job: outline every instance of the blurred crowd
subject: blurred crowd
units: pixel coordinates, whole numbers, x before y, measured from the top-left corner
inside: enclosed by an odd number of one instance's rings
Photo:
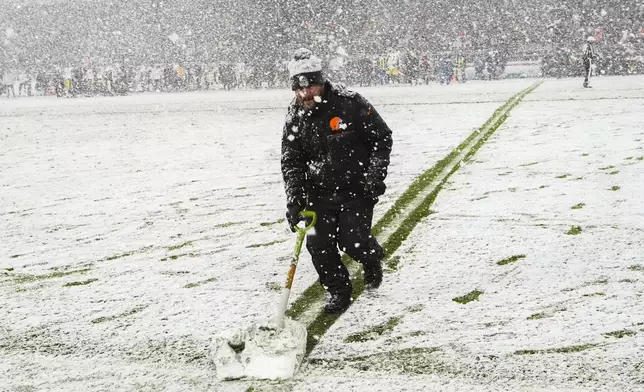
[[[269,68],[253,67],[242,62],[234,63],[147,65],[135,66],[125,61],[109,66],[54,67],[49,69],[9,70],[0,70],[1,81],[0,92],[8,97],[40,95],[55,95],[59,97],[106,95],[120,95],[139,92],[163,92],[271,88],[289,88],[286,62],[278,62]],[[444,84],[467,81],[466,67],[473,68],[475,79],[499,79],[503,73],[508,58],[507,54],[496,51],[475,54],[470,65],[463,53],[417,54],[412,51],[395,51],[382,56],[364,57],[348,59],[341,64],[332,61],[325,64],[325,72],[331,79],[353,85],[366,86],[392,84],[425,84],[434,81]]]
[[[59,97],[66,97],[102,95],[122,95],[134,92],[163,92],[245,88],[253,88],[285,86],[287,75],[285,68],[281,73],[278,67],[271,73],[260,73],[242,63],[196,64],[189,65],[181,64],[158,64],[133,66],[126,61],[123,63],[106,66],[55,67],[50,69],[39,69],[22,72],[16,70],[0,71],[6,96],[23,95],[55,95]]]
[[[0,3],[0,72],[3,82],[0,88],[9,95],[43,93],[64,96],[123,93],[133,91],[178,91],[208,89],[278,87],[286,84],[285,61],[297,47],[309,47],[325,60],[330,76],[350,84],[425,83],[431,80],[447,83],[466,80],[466,74],[478,79],[494,79],[507,76],[506,65],[513,62],[538,61],[544,76],[560,77],[577,75],[581,70],[581,49],[588,36],[596,36],[597,68],[599,74],[629,74],[642,72],[644,48],[644,3],[638,0],[542,0],[536,3],[516,0],[491,0],[479,3],[467,0],[437,0],[432,2],[387,0],[354,0],[350,6],[339,0],[276,0],[266,3],[242,0],[140,0],[129,2],[103,2],[79,0],[38,0]]]

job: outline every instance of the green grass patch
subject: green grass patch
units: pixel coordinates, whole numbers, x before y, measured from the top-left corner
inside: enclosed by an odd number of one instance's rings
[[[612,191],[616,191],[621,189],[621,187],[619,186],[613,186],[609,189]]]
[[[544,189],[548,187],[547,185],[543,185],[539,186],[539,189]]]
[[[239,221],[235,222],[227,222],[215,225],[214,228],[226,228],[241,225],[247,223],[247,221]]]
[[[462,304],[466,304],[473,301],[478,299],[484,292],[479,290],[475,290],[465,295],[460,297],[456,297],[452,299],[455,302]]]
[[[516,262],[516,261],[526,258],[526,255],[522,254],[520,255],[515,255],[504,259],[498,262],[497,261],[497,265],[505,265]]]
[[[260,223],[260,226],[267,227],[267,226],[271,226],[276,224],[280,224],[284,222],[285,222],[285,218],[281,218],[273,222],[264,222]]]
[[[167,276],[179,276],[188,274],[192,273],[189,271],[163,271],[159,272],[159,274]]]
[[[375,326],[367,330],[357,333],[350,335],[344,339],[344,342],[349,343],[364,342],[377,339],[385,333],[393,330],[400,322],[401,318],[399,317],[391,317],[386,323]]]
[[[577,226],[573,225],[566,234],[569,235],[577,235],[581,233],[582,232],[582,228],[579,226]]]
[[[590,155],[587,153],[583,153],[582,156],[585,156],[583,157],[588,156]]]
[[[414,180],[407,190],[398,198],[394,204],[373,228],[372,232],[376,237],[386,227],[391,223],[400,212],[405,210],[415,198],[435,180],[445,168],[451,164],[468,145],[479,136],[480,130],[490,128],[482,139],[473,146],[463,160],[468,161],[507,118],[507,114],[495,119],[499,113],[505,110],[510,110],[520,102],[523,97],[538,87],[540,83],[522,91],[509,99],[506,103],[496,110],[493,116],[489,118],[483,126],[471,134],[444,158],[436,163],[432,168],[427,170]],[[458,166],[444,179],[446,180],[457,170]],[[443,181],[442,185],[447,181]]]
[[[399,255],[395,255],[385,261],[385,265],[389,270],[394,271],[398,270],[398,268],[400,264],[401,258]]]
[[[640,157],[635,158],[640,161],[643,161],[644,160],[644,156],[640,156]]]
[[[5,268],[5,270],[9,272],[13,272],[14,270],[14,268]]]
[[[636,335],[638,333],[637,332],[629,330],[620,330],[618,331],[614,331],[601,334],[605,337],[612,337],[621,339],[622,338]]]
[[[281,291],[283,287],[283,285],[279,283],[275,282],[267,282],[265,285],[265,287],[272,291]]]
[[[434,357],[433,353],[437,352],[439,348],[410,348],[408,349],[390,351],[364,356],[357,356],[340,359],[308,359],[308,365],[331,370],[341,370],[349,368],[359,371],[365,371],[374,372],[380,374],[391,374],[418,375],[442,373],[452,373],[457,374],[459,372],[438,359]]]
[[[197,197],[192,197],[188,200],[191,201],[196,201],[200,199]]]
[[[71,282],[64,284],[63,287],[68,287],[83,286],[88,285],[96,281],[98,281],[98,279],[90,279],[85,281]]]
[[[599,280],[588,282],[583,285],[584,287],[596,285],[603,285],[608,283],[608,280],[606,279],[599,279]]]
[[[159,260],[163,262],[168,261],[174,261],[182,257],[187,256],[194,257],[198,255],[194,253],[182,253],[184,254],[172,255],[161,259]]]
[[[583,294],[582,297],[591,297],[599,296],[603,296],[607,295],[603,292],[597,292],[593,293]]]
[[[612,171],[607,174],[611,175],[615,175],[619,173],[619,171],[617,170],[613,171]]]
[[[571,209],[575,210],[580,209],[582,209],[585,205],[585,203],[581,202],[583,203],[579,203],[571,207]]]
[[[22,256],[21,254],[14,254],[16,255],[11,255],[10,258],[13,259],[18,258]]]
[[[593,348],[597,346],[597,344],[587,344],[583,345],[579,345],[558,348],[542,349],[531,349],[514,351],[516,355],[526,355],[541,354],[564,353],[571,353],[584,351]]]
[[[394,204],[385,214],[372,229],[373,236],[377,236],[387,227],[392,223],[399,214],[407,209],[413,200],[435,180],[446,167],[454,161],[460,152],[458,147],[446,157],[439,161],[433,168],[426,171],[416,178],[405,192],[398,198]],[[473,133],[459,147],[464,148],[474,139],[477,133]],[[429,208],[427,207],[426,215],[429,215]]]
[[[423,310],[425,306],[422,304],[417,304],[415,305],[410,306],[406,308],[405,307],[405,311],[411,313],[415,313],[419,312]]]
[[[105,261],[111,261],[131,256],[135,254],[142,253],[143,253],[153,248],[153,246],[147,246],[136,250],[127,252],[119,254],[114,255],[106,258]]]
[[[147,308],[147,305],[141,305],[127,311],[118,315],[112,316],[101,317],[91,320],[91,323],[98,324],[96,323],[101,323],[115,320],[133,315]]]
[[[136,253],[133,251],[131,252],[127,252],[120,254],[114,255],[106,258],[107,261],[110,261],[115,260],[121,258],[127,257],[132,255]]]
[[[169,252],[170,251],[177,250],[187,246],[191,246],[193,243],[193,241],[187,241],[183,243],[178,245],[170,246],[167,248]]]
[[[392,255],[403,243],[408,237],[417,224],[423,219],[431,215],[432,211],[429,207],[433,204],[445,181],[443,181],[422,201],[420,205],[403,220],[397,230],[393,232],[383,245],[385,251],[385,255]],[[391,257],[386,264],[389,269],[396,270],[398,265],[397,262],[401,259]],[[456,165],[454,172],[458,167]]]
[[[644,272],[644,266],[640,265],[632,265],[628,267],[629,270],[634,271]]]
[[[247,248],[255,248],[266,247],[281,243],[286,242],[286,240],[276,240],[271,242],[265,243],[256,244],[248,245]]]
[[[527,167],[539,164],[541,162],[529,162],[531,163],[522,164],[518,165],[522,167]]]
[[[486,328],[490,328],[495,327],[507,325],[509,323],[506,321],[494,321],[492,322],[487,322],[483,324]]]
[[[546,318],[550,317],[548,314],[544,313],[538,313],[534,314],[530,315],[532,316],[527,317],[527,320],[533,320]]]
[[[85,268],[81,269],[67,271],[59,271],[47,274],[37,275],[15,275],[14,282],[18,284],[29,283],[39,281],[64,277],[76,274],[84,274],[90,271],[90,268]]]
[[[615,168],[615,166],[614,166],[610,165],[612,166],[600,167],[599,170],[609,170]]]
[[[210,283],[216,282],[217,280],[217,278],[213,277],[208,279],[192,283],[190,283],[185,285],[184,288],[193,288],[197,287]]]
[[[619,280],[619,283],[635,283],[638,281],[631,279],[623,279]]]
[[[572,175],[568,173],[564,174],[561,175],[555,177],[558,179],[564,179]]]

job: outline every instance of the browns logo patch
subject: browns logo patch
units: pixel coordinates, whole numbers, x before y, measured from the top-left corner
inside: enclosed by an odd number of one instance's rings
[[[342,127],[342,122],[341,118],[337,117],[333,117],[330,121],[330,127],[332,131],[339,131]]]

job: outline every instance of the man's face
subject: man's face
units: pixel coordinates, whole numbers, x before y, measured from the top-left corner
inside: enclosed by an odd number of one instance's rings
[[[300,104],[308,109],[312,109],[316,103],[315,96],[319,97],[318,101],[320,100],[323,93],[324,86],[320,84],[315,84],[305,87],[298,87],[295,91],[296,97]]]

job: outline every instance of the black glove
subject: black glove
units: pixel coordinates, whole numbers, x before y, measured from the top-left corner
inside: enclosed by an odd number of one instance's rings
[[[371,181],[366,181],[364,184],[364,194],[366,198],[375,199],[384,194],[386,189],[386,186],[384,182],[380,181],[375,182]]]
[[[299,205],[297,204],[287,205],[286,219],[292,232],[296,232],[296,227],[299,222],[304,219],[299,213],[304,209]]]

